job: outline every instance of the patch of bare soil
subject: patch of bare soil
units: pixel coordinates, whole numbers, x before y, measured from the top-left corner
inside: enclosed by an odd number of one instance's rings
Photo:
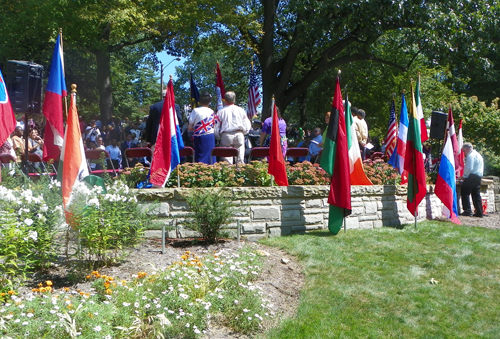
[[[98,269],[100,273],[119,279],[131,280],[132,276],[142,271],[150,273],[163,267],[167,267],[173,262],[179,260],[181,255],[186,251],[191,251],[200,256],[224,250],[237,250],[240,246],[248,245],[258,251],[264,262],[263,268],[258,279],[254,284],[258,285],[263,291],[263,296],[271,306],[270,313],[274,315],[264,322],[262,331],[271,328],[284,318],[293,316],[296,312],[298,305],[299,294],[304,282],[303,270],[296,259],[285,252],[281,250],[256,243],[243,241],[239,243],[235,240],[223,240],[217,244],[205,244],[199,242],[172,240],[167,242],[164,253],[162,253],[161,239],[149,239],[135,248],[122,261],[111,267],[106,267]],[[90,292],[91,284],[87,282],[71,283],[67,276],[64,265],[56,265],[48,274],[35,276],[33,280],[34,285],[43,280],[53,280],[55,288],[68,287]],[[203,338],[208,339],[237,338],[244,339],[248,336],[233,332],[229,329],[214,323]]]

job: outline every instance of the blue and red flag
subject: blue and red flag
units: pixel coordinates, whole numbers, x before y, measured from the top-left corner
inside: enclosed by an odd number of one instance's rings
[[[184,145],[176,115],[175,106],[175,98],[172,78],[170,79],[167,88],[160,120],[157,139],[155,146],[150,172],[150,183],[158,187],[164,187],[168,180],[172,172],[180,162],[179,150],[185,147]]]
[[[43,105],[43,113],[47,121],[45,129],[43,153],[43,160],[48,161],[51,159],[57,161],[60,153],[60,148],[63,144],[64,129],[63,120],[63,105],[62,98],[67,96],[66,86],[64,72],[64,63],[62,43],[62,34],[59,34],[55,46]]]
[[[453,148],[453,140],[448,132],[441,160],[435,187],[435,194],[437,195],[444,205],[443,214],[447,216],[453,222],[457,224],[461,224],[458,218],[458,204],[456,192],[455,160],[455,156]]]

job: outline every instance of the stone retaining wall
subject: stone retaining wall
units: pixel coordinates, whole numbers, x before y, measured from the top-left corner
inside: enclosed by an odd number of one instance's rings
[[[241,226],[241,237],[249,241],[255,241],[265,237],[280,236],[301,233],[312,230],[326,229],[328,224],[328,200],[329,186],[291,186],[287,187],[267,187],[229,188],[233,198],[239,208],[235,215]],[[346,218],[347,229],[371,229],[386,226],[395,226],[414,223],[414,218],[408,211],[406,207],[406,199],[407,191],[406,186],[386,186],[379,185],[375,186],[351,186],[352,204],[352,214]],[[153,217],[161,223],[176,228],[169,231],[167,237],[180,238],[198,236],[195,232],[184,228],[183,225],[188,217],[189,209],[184,196],[191,190],[183,188],[161,189],[138,190],[138,199],[143,204],[155,207]],[[442,204],[434,193],[434,186],[427,186],[428,193],[419,206],[419,216],[416,221],[435,218],[441,216]],[[493,185],[482,185],[482,198],[488,200],[488,212],[495,212],[495,197]],[[226,226],[230,236],[237,237],[237,222]]]

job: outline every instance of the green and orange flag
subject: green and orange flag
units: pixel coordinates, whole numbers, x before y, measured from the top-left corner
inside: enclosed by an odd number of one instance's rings
[[[337,76],[335,92],[333,99],[331,115],[324,145],[321,162],[321,167],[327,172],[332,174],[328,199],[329,207],[329,217],[328,228],[334,234],[338,234],[342,226],[345,217],[351,213],[350,173],[348,149],[348,143],[346,131],[346,123],[339,81]]]
[[[416,217],[418,214],[418,204],[422,201],[426,194],[426,178],[423,155],[421,137],[421,127],[416,105],[415,96],[413,89],[413,85],[411,85],[411,102],[407,140],[404,168],[408,173],[408,183],[407,206],[408,210]]]

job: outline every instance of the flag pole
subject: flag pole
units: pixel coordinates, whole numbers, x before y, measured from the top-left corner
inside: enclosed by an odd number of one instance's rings
[[[271,121],[271,134],[273,130],[274,107],[275,103],[275,96],[273,93],[272,98]],[[274,185],[274,177],[271,173],[271,187],[275,186]],[[252,70],[253,68],[253,60],[252,62]],[[268,161],[269,163],[269,159],[268,157]]]

